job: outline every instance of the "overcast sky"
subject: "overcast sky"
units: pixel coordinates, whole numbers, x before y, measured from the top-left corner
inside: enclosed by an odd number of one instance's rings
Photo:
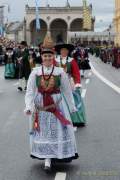
[[[96,18],[95,30],[97,31],[101,31],[107,28],[112,21],[114,16],[114,0],[88,0],[88,3],[92,3],[93,5],[93,14]],[[33,6],[35,0],[0,0],[0,5],[4,4],[5,6],[6,4],[6,9],[7,11],[7,4],[11,5],[10,6],[11,11],[9,15],[6,11],[5,15],[6,16],[8,16],[9,21],[11,21],[22,20],[25,14],[25,4],[30,4],[28,5]],[[39,0],[41,6],[45,6],[47,2],[48,1],[51,6],[64,6],[66,2],[66,0]],[[78,6],[82,5],[82,0],[69,0],[71,6]],[[7,20],[7,17],[6,18]]]

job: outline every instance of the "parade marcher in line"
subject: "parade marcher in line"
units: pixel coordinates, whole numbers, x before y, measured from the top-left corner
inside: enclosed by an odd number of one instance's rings
[[[91,68],[89,63],[89,59],[88,50],[86,49],[82,46],[81,47],[77,49],[73,56],[74,56],[74,57],[77,61],[81,74],[81,77],[84,77],[85,75],[85,70],[90,70]]]
[[[5,71],[4,76],[6,79],[9,78],[15,78],[15,55],[13,51],[13,48],[9,47],[6,49],[6,53],[4,59],[5,67]]]
[[[0,65],[2,65],[4,61],[4,57],[2,45],[0,45]]]
[[[91,68],[89,62],[89,57],[87,49],[86,49],[82,47],[80,50],[80,67],[81,73],[81,77],[84,77],[85,76],[85,72],[86,70],[90,70]]]
[[[111,46],[109,46],[107,50],[107,52],[108,56],[107,54],[108,59],[107,62],[108,64],[112,64],[113,60],[113,50]]]
[[[29,59],[29,51],[27,46],[27,42],[23,41],[21,43],[21,51],[20,55],[18,59],[19,67],[19,83],[18,90],[23,91],[21,90],[26,90],[27,85],[27,81],[31,72],[31,69]]]
[[[62,43],[64,44],[59,44],[55,46],[55,48],[56,52],[60,55],[55,59],[56,63],[56,66],[62,67],[66,73],[67,73],[71,84],[71,88],[73,92],[73,95],[77,111],[78,112],[73,113],[71,117],[72,119],[73,125],[78,127],[80,126],[84,126],[86,122],[85,110],[82,98],[81,97],[80,89],[81,87],[81,81],[79,68],[77,64],[75,59],[69,56],[73,50],[74,48],[74,46],[70,44],[66,44]],[[69,104],[68,105],[69,107]]]
[[[21,49],[19,44],[15,47],[14,52],[16,61],[15,59],[15,78],[18,79],[19,79],[19,71],[20,67],[19,63],[18,58],[21,57]]]
[[[113,61],[112,66],[116,67],[114,68],[119,68],[120,66],[120,49],[117,43],[116,47],[113,48]]]
[[[120,49],[118,49],[118,53],[117,64],[117,68],[120,68]]]
[[[34,49],[35,48],[30,48],[29,51],[29,59],[31,70],[36,66],[35,62],[36,56]]]
[[[30,148],[32,158],[45,159],[45,170],[50,170],[52,161],[65,162],[70,162],[74,159],[78,158],[74,133],[74,131],[66,102],[70,104],[70,111],[71,113],[75,111],[75,107],[70,85],[66,74],[61,67],[55,67],[53,62],[54,58],[53,43],[51,38],[49,34],[45,38],[43,46],[42,55],[42,60],[43,62],[41,66],[34,68],[29,78],[28,83],[27,90],[25,98],[26,107],[25,111],[27,115],[31,115],[30,122],[30,144],[31,150]],[[65,95],[66,101],[64,98]]]
[[[113,58],[114,56],[112,66],[117,67],[117,63],[118,53],[118,44],[117,46],[113,48]]]
[[[39,47],[35,49],[35,61],[36,67],[39,67],[42,63],[41,53],[42,49],[42,43],[41,43],[37,46]]]
[[[100,47],[98,46],[96,46],[94,50],[95,51],[95,55],[97,58],[100,57]]]
[[[101,59],[104,63],[107,63],[108,61],[108,52],[106,47],[104,48],[102,48],[101,51],[100,55]]]
[[[93,57],[94,54],[94,48],[92,47],[90,47],[89,52]]]

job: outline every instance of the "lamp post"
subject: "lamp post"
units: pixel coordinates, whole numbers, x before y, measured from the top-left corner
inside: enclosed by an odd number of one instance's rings
[[[46,0],[46,7],[50,8],[48,7],[50,7],[49,0]]]
[[[108,42],[110,43],[108,43],[110,47],[111,43],[111,25],[109,25],[108,31],[109,35],[108,33],[109,41]]]

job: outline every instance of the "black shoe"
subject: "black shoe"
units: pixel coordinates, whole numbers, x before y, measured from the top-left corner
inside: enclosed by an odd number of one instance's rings
[[[76,127],[85,127],[86,125],[86,123],[73,123],[73,126]]]
[[[51,167],[45,166],[44,169],[46,173],[50,173],[51,171]]]
[[[44,169],[48,174],[51,170],[51,159],[48,161],[46,158],[45,161]]]
[[[22,87],[18,87],[19,92],[20,91],[23,91]]]
[[[84,75],[81,75],[81,78],[84,78]]]
[[[27,87],[25,87],[24,89],[26,92],[27,88]]]

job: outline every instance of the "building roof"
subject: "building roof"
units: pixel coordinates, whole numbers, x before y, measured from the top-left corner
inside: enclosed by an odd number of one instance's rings
[[[12,22],[6,25],[6,33],[14,33],[15,32],[23,29],[23,22],[15,21],[17,22]]]
[[[102,32],[98,32],[89,31],[85,32],[69,32],[69,35],[73,37],[88,37],[101,36],[108,36],[108,31]],[[112,34],[111,32],[111,36],[114,36],[115,35],[114,31]]]
[[[75,11],[76,13],[76,11],[80,12],[83,11],[83,6],[69,6],[59,7],[48,6],[44,7],[39,7],[39,10],[41,13],[46,11],[46,13],[51,12],[51,11],[56,13],[65,12],[69,12],[69,13],[73,11],[74,12]],[[31,7],[28,5],[26,5],[26,13],[36,12],[35,11],[36,8],[35,7]],[[90,5],[87,7],[89,7],[89,11],[92,12],[92,9]]]

